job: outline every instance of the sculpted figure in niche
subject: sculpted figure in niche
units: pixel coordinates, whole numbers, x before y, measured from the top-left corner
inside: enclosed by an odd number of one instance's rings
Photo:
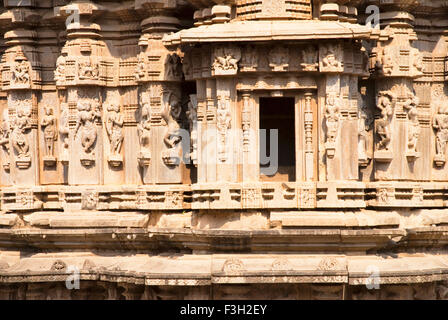
[[[239,50],[235,49],[227,48],[219,48],[215,50],[214,60],[212,66],[213,71],[218,74],[222,73],[223,74],[233,74],[237,72],[238,68],[238,63],[241,58],[241,54]]]
[[[417,107],[419,103],[419,98],[414,95],[410,95],[408,99],[404,105],[404,109],[408,112],[409,123],[408,130],[408,152],[416,153],[416,149],[419,136],[421,131],[418,119],[418,111]]]
[[[228,129],[230,129],[231,125],[231,116],[228,104],[229,101],[225,98],[221,98],[218,102],[217,117],[217,127],[219,135],[219,140],[218,149],[219,159],[224,162],[227,158],[226,146],[227,134]]]
[[[318,65],[318,53],[315,47],[310,45],[305,48],[302,52],[302,60],[303,62],[301,64],[302,68],[306,71],[315,71]]]
[[[139,57],[138,61],[135,75],[135,79],[138,81],[144,79],[146,72],[146,66],[145,57],[142,53]]]
[[[81,131],[80,137],[82,147],[85,154],[89,154],[92,150],[97,138],[97,129],[95,124],[95,120],[101,117],[101,113],[95,108],[94,110],[92,107],[92,102],[79,102],[77,107],[78,111],[78,116],[74,137],[76,137],[80,129]]]
[[[56,118],[53,113],[53,108],[49,107],[45,107],[45,114],[42,119],[41,123],[41,127],[42,127],[44,131],[44,135],[45,155],[47,157],[54,157],[54,145],[57,138],[57,122]]]
[[[415,48],[411,48],[411,55],[412,67],[414,68],[415,72],[417,75],[421,75],[423,70],[423,57],[420,53],[419,49]]]
[[[246,46],[243,54],[242,57],[241,65],[246,69],[253,70],[255,70],[258,65],[258,54],[257,49],[253,46]]]
[[[137,126],[137,131],[139,139],[140,147],[140,151],[138,157],[139,162],[141,166],[149,165],[149,161],[151,157],[150,150],[151,126],[151,111],[149,102],[142,105],[141,114],[141,119]]]
[[[439,106],[437,114],[434,117],[433,123],[433,127],[436,131],[436,154],[434,160],[437,166],[441,166],[445,163],[445,159],[446,149],[448,138],[448,107],[441,104]]]
[[[196,95],[190,95],[190,100],[188,103],[188,109],[186,113],[189,121],[190,134],[191,138],[192,151],[190,155],[190,157],[193,162],[193,164],[196,164],[197,158],[197,138],[198,140],[197,133],[197,99]]]
[[[358,104],[359,108],[358,115],[358,135],[359,139],[358,146],[358,156],[360,165],[364,166],[368,164],[370,158],[367,153],[367,142],[369,134],[367,133],[371,130],[372,120],[367,110],[365,91],[365,88],[362,88],[359,94]]]
[[[182,71],[185,76],[186,77],[190,77],[192,72],[192,70],[191,57],[186,54],[185,54],[182,60]]]
[[[390,128],[391,118],[393,114],[393,108],[392,104],[393,94],[389,91],[381,91],[379,95],[377,107],[381,110],[381,118],[377,122],[377,133],[380,139],[378,146],[378,150],[389,150],[389,147],[391,139],[391,135]]]
[[[181,141],[180,131],[179,133],[180,126],[178,122],[182,111],[180,100],[175,94],[169,92],[168,97],[168,103],[166,103],[161,115],[167,124],[167,129],[164,138],[164,143],[169,150],[162,155],[164,162],[168,165],[175,165],[179,164],[179,157],[176,151],[178,145]]]
[[[326,147],[328,156],[331,158],[334,156],[336,140],[339,128],[340,115],[339,100],[336,95],[336,93],[327,93],[326,104],[325,115],[327,130],[327,134]]]
[[[60,124],[59,128],[59,132],[61,136],[62,142],[63,151],[61,156],[61,160],[63,163],[67,163],[69,158],[68,150],[69,146],[69,113],[68,106],[66,103],[62,103],[61,106]]]
[[[325,51],[324,56],[322,60],[323,67],[326,69],[332,70],[337,69],[341,67],[341,62],[339,61],[338,54],[338,48],[336,44],[330,44],[325,47]]]
[[[10,134],[11,130],[10,126],[8,110],[6,108],[4,111],[3,117],[2,124],[0,128],[0,145],[2,146],[3,152],[3,166],[5,170],[9,170],[10,168]]]
[[[382,73],[386,75],[391,75],[393,70],[393,64],[392,53],[390,49],[391,48],[384,48],[381,59]]]
[[[269,60],[269,66],[275,71],[284,71],[287,66],[288,66],[289,60],[289,51],[287,47],[281,46],[276,46],[272,49],[271,49],[268,56]]]
[[[61,56],[58,57],[56,64],[56,69],[54,75],[55,80],[56,82],[63,81],[65,78],[66,56],[67,58],[67,49],[64,47],[61,52]]]
[[[30,157],[29,151],[30,147],[29,143],[27,140],[26,134],[27,130],[31,129],[31,111],[26,111],[22,108],[18,108],[16,117],[13,124],[13,130],[11,135],[11,139],[13,147],[19,159],[24,159]]]
[[[176,53],[172,53],[174,54],[167,55],[165,64],[166,72],[166,77],[170,78],[175,77],[173,78],[178,78],[182,76],[182,68],[181,59]]]
[[[107,133],[110,143],[110,151],[111,155],[118,155],[120,154],[123,141],[124,138],[123,133],[123,127],[124,121],[123,117],[120,113],[120,106],[116,104],[110,104],[107,109],[107,113],[105,119],[105,125]]]
[[[13,69],[13,79],[15,84],[25,84],[29,83],[30,78],[29,73],[29,66],[27,61],[23,60],[19,61],[21,62],[16,62]]]
[[[98,64],[94,64],[90,61],[83,61],[85,62],[80,62],[79,67],[79,79],[82,80],[93,80],[98,79],[99,73],[99,69]]]

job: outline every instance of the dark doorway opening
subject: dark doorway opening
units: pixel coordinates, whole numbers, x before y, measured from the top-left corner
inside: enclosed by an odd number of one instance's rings
[[[286,98],[260,98],[260,160],[260,173],[262,181],[296,181],[296,176],[295,123],[295,99],[290,97]],[[278,141],[275,141],[275,136],[270,135],[270,130],[278,130]],[[275,152],[275,147],[271,148],[273,143],[277,143],[277,154],[270,154]],[[263,128],[264,130],[264,138],[266,142],[264,148],[263,137]],[[273,170],[276,164],[278,168]]]

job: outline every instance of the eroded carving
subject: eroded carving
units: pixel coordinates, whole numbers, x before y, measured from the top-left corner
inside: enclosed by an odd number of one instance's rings
[[[238,68],[238,63],[241,58],[241,52],[239,48],[235,47],[219,47],[215,48],[213,61],[212,66],[212,70],[214,75],[233,75],[237,74]]]
[[[329,158],[333,158],[335,154],[336,145],[336,141],[339,129],[340,117],[340,99],[336,93],[328,93],[326,99],[325,117],[327,130],[326,135],[326,141],[325,146],[327,151],[327,155]]]
[[[436,154],[434,157],[434,162],[437,167],[443,167],[446,161],[446,149],[448,138],[448,107],[442,103],[438,107],[437,113],[434,117],[432,126],[436,132]]]
[[[283,46],[274,46],[269,52],[268,57],[269,61],[269,65],[273,71],[287,71],[287,69],[289,65],[289,50],[287,47]]]
[[[231,127],[230,100],[225,97],[221,97],[218,101],[217,116],[218,143],[218,156],[219,160],[223,162],[227,160],[228,156],[227,151],[227,139],[228,131]]]

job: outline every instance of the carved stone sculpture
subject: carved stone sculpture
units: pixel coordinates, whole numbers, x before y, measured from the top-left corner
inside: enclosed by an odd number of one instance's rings
[[[320,71],[327,72],[338,72],[342,71],[342,51],[338,44],[330,43],[321,47],[321,62],[322,62],[321,66]]]
[[[220,47],[215,49],[214,54],[214,59],[212,65],[212,70],[214,75],[235,75],[238,70],[238,63],[241,58],[241,52],[239,48],[229,47]]]
[[[144,80],[146,73],[146,59],[145,55],[141,54],[139,56],[135,74],[135,78],[137,82],[138,81]]]
[[[193,164],[196,165],[197,163],[197,156],[198,142],[197,121],[198,121],[197,116],[197,96],[195,95],[190,95],[190,99],[188,103],[187,118],[188,116],[190,132],[191,148],[190,158]]]
[[[436,132],[436,154],[434,157],[434,162],[437,167],[443,167],[446,161],[446,149],[448,138],[448,108],[445,104],[440,104],[438,108],[437,113],[434,117],[433,122],[433,127]]]
[[[45,152],[44,151],[43,161],[46,166],[53,166],[56,164],[55,149],[54,151],[55,146],[55,142],[57,139],[57,121],[54,112],[53,108],[47,106],[45,109],[45,114],[42,119],[41,124],[42,129],[43,127]]]
[[[391,133],[391,129],[390,127],[391,123],[391,119],[393,115],[393,103],[392,105],[393,94],[388,91],[381,91],[378,98],[377,106],[381,111],[381,118],[377,121],[377,125],[376,132],[379,137],[379,141],[377,145],[377,150],[383,150],[390,151]]]
[[[124,121],[123,117],[120,113],[120,106],[117,104],[111,104],[107,107],[107,111],[104,122],[110,145],[110,152],[108,160],[109,164],[113,167],[120,167],[123,161],[121,153],[122,144],[124,139],[123,133],[123,129]]]
[[[163,140],[167,149],[162,154],[162,158],[165,164],[169,166],[175,166],[180,164],[179,147],[181,140],[180,131],[179,133],[180,126],[178,121],[180,120],[180,115],[182,110],[180,100],[173,92],[167,93],[168,98],[161,115],[165,121],[167,125],[167,129]]]
[[[304,71],[316,71],[318,66],[318,52],[314,46],[310,45],[309,45],[301,52],[302,58],[301,67],[302,67]]]
[[[269,52],[268,59],[269,57],[269,65],[273,71],[287,71],[287,69],[289,65],[289,52],[287,47],[281,46],[274,46]]]
[[[65,165],[67,165],[69,161],[69,113],[68,106],[66,103],[62,103],[61,106],[60,120],[59,133],[61,135],[62,145],[62,149],[60,157],[60,161]]]
[[[56,62],[56,69],[54,74],[54,78],[56,82],[56,84],[61,84],[65,80],[66,66],[67,53],[67,49],[68,48],[64,47],[61,52],[61,54],[58,58]]]
[[[13,129],[11,135],[11,140],[13,148],[15,152],[16,158],[16,166],[20,169],[27,169],[31,164],[30,146],[30,142],[28,141],[27,134],[31,128],[31,111],[22,107],[18,107],[16,116],[13,122]]]
[[[96,105],[94,109],[93,103],[89,101],[79,102],[77,107],[78,111],[78,117],[75,129],[75,135],[74,133],[75,140],[80,130],[80,140],[83,152],[80,159],[82,164],[86,166],[89,166],[93,164],[95,160],[93,150],[95,144],[97,139],[97,130],[95,122],[96,118],[101,118],[101,113],[96,107]]]
[[[336,145],[336,139],[339,131],[340,113],[339,99],[335,93],[328,93],[326,100],[325,117],[327,130],[326,137],[326,145],[327,155],[329,158],[333,158],[335,153]]]
[[[368,139],[369,135],[369,131],[371,130],[372,120],[368,113],[364,94],[360,93],[358,101],[358,158],[360,166],[363,167],[367,166],[370,160],[370,156],[368,155],[367,148]]]
[[[98,64],[91,62],[93,61],[87,60],[89,61],[81,61],[79,64],[79,71],[78,75],[80,80],[98,80],[99,72],[99,68]]]
[[[407,151],[407,155],[408,159],[414,160],[418,157],[421,155],[417,151],[417,144],[421,131],[419,122],[418,117],[418,111],[417,107],[419,103],[418,98],[413,94],[409,96],[409,97],[403,107],[408,113],[409,122],[408,123],[408,136]]]
[[[148,165],[151,158],[150,144],[151,136],[151,112],[149,103],[145,103],[142,107],[141,112],[141,117],[140,121],[137,125],[137,130],[139,139],[140,149],[138,156],[139,165],[143,167]]]
[[[30,66],[23,53],[24,52],[18,52],[12,69],[12,85],[22,87],[28,87],[30,83]]]
[[[259,58],[257,49],[253,46],[246,46],[243,52],[241,60],[241,67],[242,71],[254,71],[257,69],[258,65],[258,58]]]
[[[230,129],[231,125],[231,114],[229,108],[229,102],[226,98],[222,98],[218,100],[217,117],[218,142],[218,156],[219,160],[223,162],[227,160],[228,155],[227,150],[228,129]]]
[[[3,154],[2,158],[3,160],[2,165],[5,171],[9,171],[10,169],[10,136],[11,130],[8,111],[6,108],[3,113],[3,118],[2,123],[0,129],[0,145],[2,146]]]
[[[167,79],[173,79],[173,78],[177,79],[182,77],[182,68],[181,59],[178,54],[174,53],[166,56],[165,67],[165,75]]]

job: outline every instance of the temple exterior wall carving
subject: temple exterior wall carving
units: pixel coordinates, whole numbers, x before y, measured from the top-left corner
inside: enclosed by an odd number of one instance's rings
[[[0,299],[97,299],[258,298],[256,290],[270,288],[272,298],[313,299],[446,299],[446,242],[448,162],[448,78],[447,9],[441,0],[404,1],[236,0],[178,0],[92,1],[47,0],[43,1],[4,1],[0,11],[0,76]],[[64,286],[66,269],[74,265],[81,270],[84,290],[69,293]],[[372,267],[379,271],[380,290],[365,289]],[[366,6],[375,5],[380,13],[377,26],[369,26]],[[162,252],[174,252],[182,257],[172,261],[163,257]],[[94,255],[96,251],[108,253],[116,262]],[[132,252],[136,257],[119,254],[119,249]],[[280,129],[272,136],[267,127]],[[53,254],[38,253],[49,248]],[[127,284],[117,282],[127,276]],[[26,269],[35,262],[36,270]]]

